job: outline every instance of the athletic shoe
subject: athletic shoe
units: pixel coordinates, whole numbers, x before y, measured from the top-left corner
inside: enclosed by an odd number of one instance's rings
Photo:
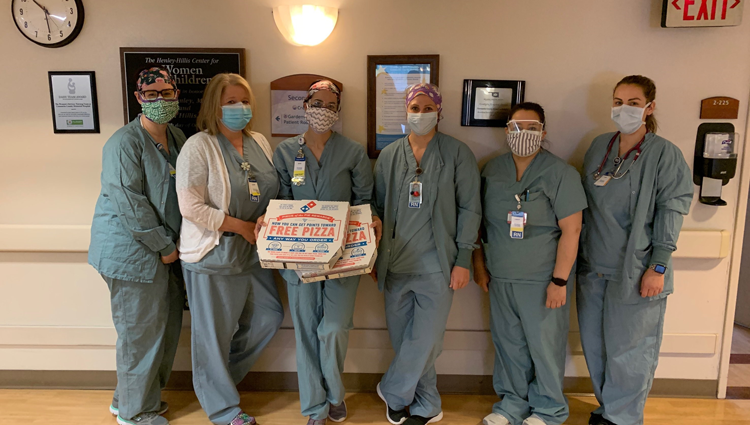
[[[387,402],[380,389],[380,383],[378,383],[376,388],[378,396],[383,400],[387,408],[386,413],[386,417],[389,422],[394,425],[400,425],[404,423],[408,418],[408,414],[405,408],[398,411],[394,410],[389,407]]]
[[[316,420],[312,418],[309,418],[307,425],[326,425],[327,420],[325,419],[320,420]]]
[[[405,421],[403,425],[424,425],[438,422],[443,419],[443,412],[441,411],[438,415],[429,418],[416,415],[411,416]]]
[[[484,418],[482,424],[485,425],[510,425],[510,421],[502,415],[497,413],[491,413]]]
[[[110,413],[114,416],[118,416],[119,414],[119,402],[117,399],[113,398],[112,402],[109,408]],[[168,403],[162,401],[160,405],[160,409],[157,413],[160,415],[162,415],[168,411],[169,407]]]
[[[155,412],[146,412],[138,415],[129,420],[124,419],[118,415],[117,417],[117,421],[119,425],[170,425],[167,419],[159,415]]]
[[[228,425],[256,425],[256,422],[254,418],[246,414],[246,413],[242,411],[237,415],[235,417]]]
[[[347,407],[345,401],[342,401],[339,405],[335,406],[330,403],[328,418],[334,422],[339,423],[344,421],[347,417]]]
[[[524,420],[523,425],[546,425],[546,422],[536,415],[533,415],[528,418]]]

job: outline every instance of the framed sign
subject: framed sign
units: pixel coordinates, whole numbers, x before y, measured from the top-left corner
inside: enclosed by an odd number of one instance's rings
[[[712,27],[737,26],[741,24],[744,4],[746,0],[663,0],[661,26],[665,28],[684,27]]]
[[[100,133],[95,75],[94,71],[51,71],[48,72],[53,120],[53,127],[54,133]]]
[[[405,101],[406,91],[412,84],[425,83],[439,84],[439,55],[387,55],[385,56],[368,56],[367,72],[368,128],[368,153],[371,158],[377,158],[381,150],[393,142],[409,134]]]
[[[325,76],[310,74],[297,74],[277,79],[271,82],[271,97],[272,107],[271,121],[272,137],[293,137],[303,133],[308,129],[308,124],[305,118],[303,103],[311,84],[322,79],[333,81],[343,93],[343,85],[338,81]],[[332,129],[338,133],[342,132],[342,121],[340,117]]]
[[[222,73],[236,73],[245,77],[245,60],[244,49],[226,48],[120,48],[120,55],[122,79],[124,118],[125,123],[132,121],[141,112],[141,108],[134,94],[138,75],[141,70],[150,66],[162,66],[168,69],[173,76],[180,91],[179,100],[180,109],[178,115],[171,123],[180,128],[188,138],[197,132],[196,121],[200,108],[204,89],[213,76]]]
[[[525,81],[493,80],[468,80],[464,80],[461,125],[466,126],[493,127],[506,127],[510,111],[513,106],[524,101],[525,89]]]

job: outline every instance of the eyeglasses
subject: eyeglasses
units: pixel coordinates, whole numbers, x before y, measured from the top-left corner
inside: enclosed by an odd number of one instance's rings
[[[310,102],[309,105],[310,107],[319,108],[323,108],[328,109],[334,112],[338,112],[338,104],[335,102],[331,102],[326,105],[322,100],[317,99]]]
[[[535,120],[510,120],[507,125],[509,132],[519,132],[523,130],[543,132],[544,128],[544,124],[539,121]]]
[[[165,100],[172,100],[176,99],[177,95],[177,90],[171,88],[158,91],[156,90],[147,90],[139,92],[141,96],[142,100],[149,102],[152,101],[156,101],[160,97]]]

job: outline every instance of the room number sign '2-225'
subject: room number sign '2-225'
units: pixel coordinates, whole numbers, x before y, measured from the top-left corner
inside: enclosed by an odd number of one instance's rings
[[[12,0],[12,11],[14,22],[21,33],[29,40],[39,45],[52,48],[65,46],[74,40],[80,32],[84,22],[84,11],[82,0]]]

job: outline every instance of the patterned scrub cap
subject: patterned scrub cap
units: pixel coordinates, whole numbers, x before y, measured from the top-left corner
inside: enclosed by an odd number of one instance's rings
[[[441,117],[442,113],[442,98],[438,86],[428,83],[418,83],[408,88],[406,98],[406,103],[407,109],[410,102],[418,96],[423,95],[429,96],[431,100],[435,103],[438,109],[438,117]]]
[[[323,90],[329,91],[336,95],[338,106],[339,111],[340,109],[341,98],[340,100],[341,93],[340,89],[332,82],[329,80],[320,80],[315,82],[309,87],[307,96],[304,100],[304,104],[308,102],[316,92]]]
[[[151,67],[140,72],[137,81],[137,90],[141,91],[142,86],[147,85],[153,84],[159,82],[163,82],[172,85],[176,89],[177,87],[173,77],[166,69],[158,67]]]

